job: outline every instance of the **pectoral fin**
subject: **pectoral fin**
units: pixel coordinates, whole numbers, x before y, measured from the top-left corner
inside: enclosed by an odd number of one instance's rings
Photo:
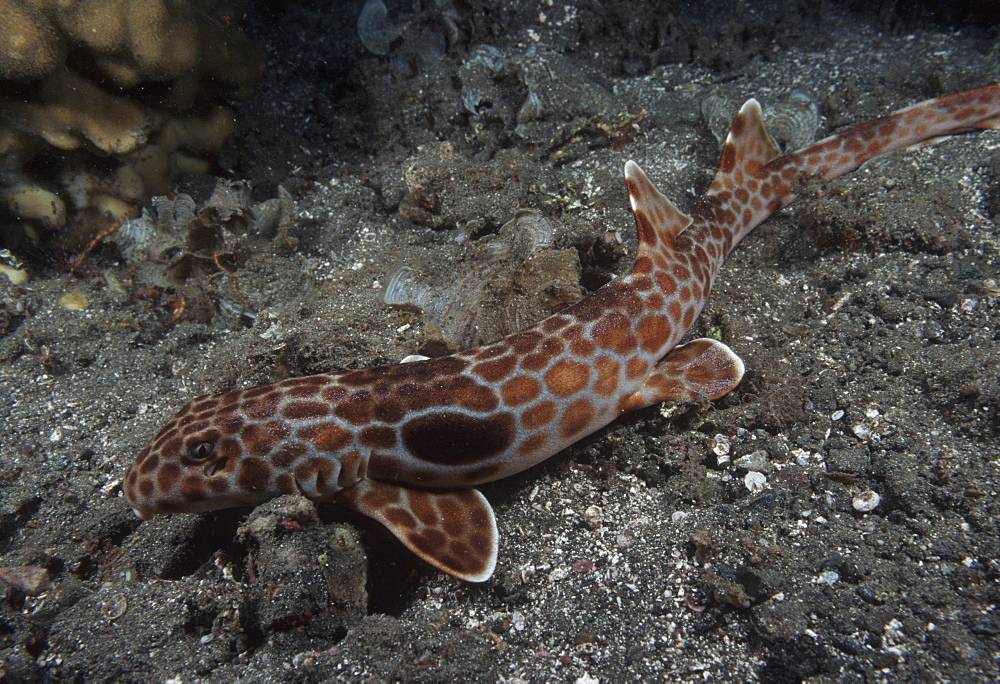
[[[624,412],[666,401],[716,399],[725,395],[739,384],[744,372],[744,363],[729,347],[719,341],[707,338],[699,338],[674,348],[655,366],[641,389],[627,399],[622,408]]]
[[[469,582],[483,582],[490,578],[495,568],[498,544],[498,534],[492,508],[483,495],[475,489],[462,489],[440,492],[410,489],[374,480],[363,480],[352,487],[339,493],[335,501],[379,521],[408,548],[426,562],[444,572]]]

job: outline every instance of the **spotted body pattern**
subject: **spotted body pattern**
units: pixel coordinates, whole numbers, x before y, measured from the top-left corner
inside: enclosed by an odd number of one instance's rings
[[[738,385],[744,366],[735,353],[718,341],[703,338],[677,345],[701,311],[722,261],[746,234],[767,217],[795,199],[795,184],[806,178],[834,179],[887,150],[930,142],[947,135],[1000,126],[1000,86],[993,85],[928,101],[855,127],[782,157],[764,128],[758,103],[750,99],[737,114],[723,150],[718,172],[707,194],[684,214],[659,193],[633,161],[625,164],[625,176],[640,243],[632,270],[576,304],[532,326],[493,343],[453,355],[392,366],[315,375],[193,400],[169,421],[137,457],[124,481],[125,496],[142,519],[158,513],[190,512],[254,504],[283,493],[298,493],[316,501],[332,500],[377,519],[423,560],[469,582],[490,578],[496,562],[497,534],[492,508],[473,486],[517,473],[549,457],[628,411],[667,400],[715,399]]]

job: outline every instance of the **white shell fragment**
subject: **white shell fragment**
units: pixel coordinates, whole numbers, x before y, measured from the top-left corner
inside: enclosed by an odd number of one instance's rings
[[[767,478],[763,473],[752,471],[747,473],[744,479],[744,483],[747,489],[752,493],[757,493],[765,489],[767,482]]]
[[[880,497],[878,493],[870,490],[859,493],[853,499],[852,504],[854,509],[860,512],[869,512],[875,509],[880,504]]]
[[[795,90],[784,97],[768,100],[763,103],[762,112],[767,132],[783,151],[787,153],[803,148],[814,141],[819,123],[818,106],[807,93]],[[709,129],[721,144],[725,142],[734,115],[744,98],[733,98],[720,94],[712,94],[701,102],[701,113]]]
[[[595,530],[601,527],[604,519],[602,507],[591,505],[584,511],[584,517],[589,528]]]

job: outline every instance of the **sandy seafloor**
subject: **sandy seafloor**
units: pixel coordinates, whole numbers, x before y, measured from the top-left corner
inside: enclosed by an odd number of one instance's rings
[[[136,520],[121,496],[120,481],[136,452],[178,408],[195,395],[311,373],[396,362],[429,339],[420,316],[385,306],[381,291],[395,267],[407,263],[445,283],[475,270],[458,239],[471,222],[477,235],[493,231],[521,208],[538,209],[557,229],[557,247],[579,249],[588,287],[628,268],[636,239],[620,172],[634,158],[682,209],[710,183],[719,149],[699,111],[711,94],[780,103],[799,90],[819,108],[819,136],[931,97],[998,79],[997,30],[988,20],[936,24],[925,12],[829,3],[724,3],[702,10],[667,3],[505,2],[487,0],[414,10],[409,3],[390,4],[390,21],[410,21],[403,42],[389,58],[365,53],[352,26],[361,3],[275,3],[250,6],[244,25],[269,54],[269,74],[239,110],[241,133],[218,175],[250,183],[257,202],[287,190],[295,202],[287,236],[240,234],[229,275],[207,267],[172,285],[149,283],[109,245],[97,250],[73,279],[58,260],[29,259],[34,277],[21,288],[3,283],[4,336],[0,341],[0,566],[45,566],[52,588],[33,598],[9,589],[0,603],[0,673],[4,681],[718,681],[985,681],[1000,678],[1000,384],[1000,132],[971,135],[875,160],[849,177],[815,188],[753,232],[728,260],[692,336],[719,335],[746,361],[747,377],[734,393],[715,404],[633,412],[529,472],[482,488],[496,509],[501,538],[497,573],[484,585],[463,584],[423,566],[376,525],[328,506],[286,498],[257,509]],[[495,74],[475,72],[469,61],[491,45],[509,66]],[[89,308],[69,312],[56,303],[68,290],[85,293]],[[516,119],[532,87],[543,107],[530,122]],[[168,296],[184,296],[191,307],[175,321]]]

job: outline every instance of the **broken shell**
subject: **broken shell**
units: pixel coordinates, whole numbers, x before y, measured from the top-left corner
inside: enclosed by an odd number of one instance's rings
[[[596,529],[600,528],[604,520],[603,511],[600,506],[591,505],[584,511],[584,517],[588,526],[592,529]]]
[[[777,145],[785,152],[791,152],[802,148],[814,141],[819,123],[818,107],[809,95],[797,90],[780,99],[769,99],[762,102],[761,109],[766,130]],[[735,114],[743,102],[727,96],[716,93],[704,99],[701,104],[702,115],[708,127],[720,144],[724,143]]]
[[[752,493],[757,493],[761,491],[766,487],[767,479],[763,473],[752,471],[747,473],[744,479],[744,483],[747,489]]]
[[[870,490],[859,493],[853,498],[852,505],[854,509],[860,512],[869,512],[875,509],[880,504],[880,497],[878,493]]]

